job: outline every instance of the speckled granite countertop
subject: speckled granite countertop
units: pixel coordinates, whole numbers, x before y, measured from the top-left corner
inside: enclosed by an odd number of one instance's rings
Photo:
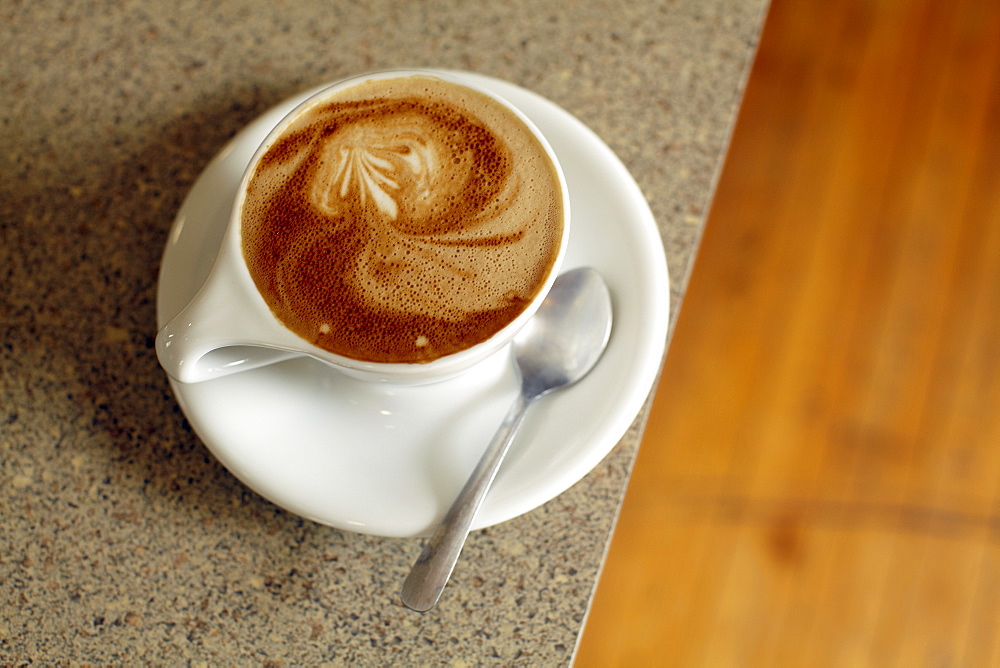
[[[340,1],[172,3],[0,1],[0,369],[0,662],[196,663],[244,665],[347,664],[565,664],[571,661],[638,444],[643,414],[606,460],[571,490],[528,515],[474,534],[440,606],[424,616],[405,609],[395,597],[418,543],[339,532],[285,512],[245,488],[211,456],[187,425],[152,351],[157,270],[168,229],[184,196],[209,159],[248,121],[294,92],[353,73],[386,67],[429,66],[468,69],[507,79],[540,93],[579,117],[615,149],[647,195],[665,242],[672,283],[673,317],[686,283],[763,18],[765,0],[692,0],[625,3],[600,0],[554,3],[507,0],[497,3]]]

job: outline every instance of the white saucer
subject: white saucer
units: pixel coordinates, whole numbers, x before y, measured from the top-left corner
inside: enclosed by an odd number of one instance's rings
[[[463,484],[518,390],[506,350],[457,379],[422,387],[394,388],[352,380],[317,362],[302,358],[197,384],[171,384],[189,422],[215,456],[246,485],[278,505],[307,518],[345,530],[394,537],[426,535],[440,519]],[[507,82],[467,72],[452,72],[509,100],[531,118],[550,141],[563,166],[571,195],[572,229],[564,269],[588,265],[600,270],[610,286],[614,308],[614,326],[606,353],[591,374],[575,386],[540,400],[532,409],[478,517],[476,528],[497,524],[531,510],[562,493],[596,466],[622,437],[641,408],[658,373],[668,326],[669,294],[666,261],[656,223],[636,183],[610,149],[580,121],[546,99]],[[311,93],[307,92],[279,104],[242,130],[208,165],[182,204],[165,249],[159,278],[157,312],[160,325],[178,313],[204,283],[216,255],[239,180],[256,147],[280,119]]]

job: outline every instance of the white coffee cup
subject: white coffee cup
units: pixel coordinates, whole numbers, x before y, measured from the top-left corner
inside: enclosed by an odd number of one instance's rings
[[[428,383],[452,377],[468,369],[504,348],[538,309],[558,274],[569,239],[569,196],[563,172],[549,142],[521,111],[491,92],[467,83],[459,76],[433,70],[391,70],[365,74],[338,82],[313,95],[289,114],[274,128],[255,153],[242,178],[219,253],[209,276],[198,294],[180,313],[161,328],[156,337],[156,350],[161,365],[172,378],[185,383],[200,382],[302,356],[318,360],[350,376],[367,381],[407,385]],[[257,288],[245,262],[241,245],[241,214],[248,184],[261,158],[290,123],[302,113],[337,92],[377,78],[397,78],[410,76],[433,77],[474,90],[493,99],[511,111],[535,137],[544,149],[558,179],[563,211],[562,234],[556,256],[541,287],[525,309],[513,320],[489,338],[472,346],[427,362],[397,363],[362,361],[330,352],[313,344],[287,328],[273,313]]]

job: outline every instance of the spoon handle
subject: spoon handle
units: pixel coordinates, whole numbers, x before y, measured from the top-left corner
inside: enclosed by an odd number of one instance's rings
[[[470,477],[449,509],[440,525],[425,545],[402,586],[400,596],[405,606],[424,613],[435,605],[456,564],[474,520],[532,400],[519,393]]]

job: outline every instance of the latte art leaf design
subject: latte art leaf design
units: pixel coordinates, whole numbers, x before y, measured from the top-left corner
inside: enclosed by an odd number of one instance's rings
[[[340,149],[340,161],[337,174],[331,185],[335,186],[339,183],[339,196],[342,200],[348,196],[352,183],[352,177],[357,180],[357,185],[362,203],[366,203],[370,195],[380,210],[393,220],[397,217],[398,207],[395,201],[385,188],[398,189],[398,183],[386,175],[393,171],[391,162],[380,159],[361,146]]]
[[[359,129],[330,139],[321,151],[324,158],[323,165],[314,181],[313,201],[316,206],[330,214],[339,213],[348,200],[355,198],[363,208],[371,201],[389,220],[396,220],[399,214],[398,192],[402,186],[401,177],[414,183],[417,196],[427,196],[432,171],[437,163],[433,150],[414,130],[397,132],[384,136],[371,129]]]

